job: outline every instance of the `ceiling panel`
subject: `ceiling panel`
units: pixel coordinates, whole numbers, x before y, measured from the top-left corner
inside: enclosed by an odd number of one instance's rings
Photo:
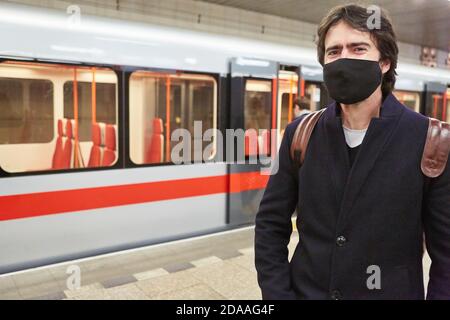
[[[359,3],[366,4],[376,4],[387,10],[392,19],[399,41],[420,45],[425,45],[435,47],[446,51],[450,50],[450,1],[446,0],[373,0],[369,1],[359,1]],[[309,22],[317,24],[328,11],[333,7],[337,5],[348,3],[350,1],[336,0],[224,0],[196,0],[217,4],[234,7],[257,12],[279,16],[291,19]]]

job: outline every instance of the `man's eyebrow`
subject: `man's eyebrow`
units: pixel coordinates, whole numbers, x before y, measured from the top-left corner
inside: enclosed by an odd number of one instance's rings
[[[371,45],[369,43],[365,42],[361,41],[363,42],[353,42],[346,45],[346,47],[351,47],[349,48],[360,46],[364,46],[371,47]],[[327,48],[326,48],[325,52],[328,52],[332,50],[342,49],[343,46],[341,45],[334,45]]]
[[[329,51],[338,49],[342,49],[343,46],[341,45],[334,45],[332,46],[331,46],[327,48],[326,47],[326,52],[330,52]]]
[[[370,44],[366,42],[355,42],[348,44],[347,47],[351,47],[364,46],[370,47]]]

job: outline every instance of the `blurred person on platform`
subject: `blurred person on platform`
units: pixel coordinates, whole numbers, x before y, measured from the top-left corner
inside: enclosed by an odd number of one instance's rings
[[[311,112],[310,107],[310,100],[306,97],[299,97],[294,100],[294,115],[295,119],[305,114],[307,114]]]

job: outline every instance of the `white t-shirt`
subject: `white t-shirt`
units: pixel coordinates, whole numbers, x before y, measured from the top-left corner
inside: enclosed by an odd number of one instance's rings
[[[361,130],[350,129],[344,126],[343,126],[345,138],[347,145],[352,148],[359,146],[362,142],[366,133],[367,129],[368,128]]]

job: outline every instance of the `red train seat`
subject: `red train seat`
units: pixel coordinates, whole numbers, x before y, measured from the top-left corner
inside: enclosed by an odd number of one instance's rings
[[[103,156],[101,164],[103,166],[111,166],[116,160],[116,129],[114,125],[108,124],[107,124],[105,128],[105,147],[103,152]]]
[[[57,145],[55,149],[54,160],[52,166],[53,169],[69,169],[71,165],[72,151],[73,145],[72,141],[73,133],[72,122],[68,119],[63,119],[58,121],[58,135],[62,132],[61,139],[61,144],[62,148],[57,150],[58,146]]]
[[[65,139],[64,134],[63,122],[60,118],[57,122],[57,138],[53,155],[52,162],[52,169],[60,169],[62,160],[63,148]]]
[[[163,123],[161,118],[154,118],[152,121],[152,131],[147,149],[145,160],[146,163],[159,163],[163,162],[163,154],[164,156],[163,150],[164,146],[163,127]]]
[[[98,123],[93,123],[91,127],[91,137],[93,144],[91,148],[90,153],[88,164],[88,167],[98,167],[101,165],[102,157],[102,138],[101,125]]]
[[[75,120],[71,119],[65,119],[67,125],[66,126],[66,136],[67,138],[65,146],[64,145],[63,162],[64,168],[68,169],[74,167],[74,158],[75,136]]]

